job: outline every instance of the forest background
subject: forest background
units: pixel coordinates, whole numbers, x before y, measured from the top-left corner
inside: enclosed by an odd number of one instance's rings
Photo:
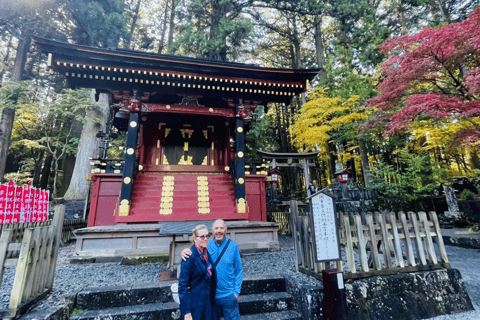
[[[407,206],[410,201],[433,190],[456,175],[477,179],[480,167],[480,17],[479,0],[328,0],[324,1],[296,0],[0,0],[0,106],[2,113],[0,124],[0,182],[14,180],[20,184],[32,179],[35,187],[52,189],[54,197],[63,196],[68,200],[85,199],[88,183],[83,181],[90,170],[88,160],[81,162],[79,158],[98,157],[101,140],[95,137],[98,130],[104,130],[108,117],[108,101],[92,97],[87,90],[67,90],[65,78],[46,69],[46,57],[32,45],[32,35],[88,46],[124,49],[246,63],[275,68],[318,68],[319,72],[306,94],[295,98],[290,105],[272,104],[258,108],[256,120],[247,135],[247,161],[253,164],[262,161],[256,153],[257,149],[274,152],[319,152],[317,166],[311,173],[318,188],[331,184],[337,163],[351,171],[352,180],[359,185],[377,189],[384,197],[401,199],[396,205]],[[285,196],[301,197],[304,193],[301,173],[291,170],[282,171],[282,191]],[[110,148],[108,157],[121,157],[117,147]],[[122,145],[121,136],[113,144]]]

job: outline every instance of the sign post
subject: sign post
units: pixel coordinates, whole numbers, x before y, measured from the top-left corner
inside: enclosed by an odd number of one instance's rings
[[[330,269],[330,261],[341,261],[340,244],[339,229],[336,217],[336,211],[334,199],[334,195],[324,189],[309,197],[311,212],[311,222],[313,238],[315,260],[317,263],[322,262],[326,263],[326,269],[322,272],[324,288],[326,319],[348,320],[346,297],[342,272],[336,269]]]

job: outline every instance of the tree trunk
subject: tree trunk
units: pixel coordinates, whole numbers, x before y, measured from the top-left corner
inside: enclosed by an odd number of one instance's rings
[[[19,39],[19,45],[18,43],[16,58],[12,72],[11,79],[12,82],[23,81],[23,75],[28,52],[29,50],[31,39],[29,34],[25,34],[22,38]]]
[[[172,50],[173,38],[174,29],[175,25],[174,20],[175,22],[175,10],[177,3],[176,5],[176,0],[172,0],[171,3],[171,11],[169,25],[169,32],[167,46],[167,51],[169,54],[173,54]]]
[[[326,63],[325,48],[324,49],[323,38],[323,34],[321,28],[321,18],[318,14],[314,19],[314,31],[315,29],[314,36],[315,43],[317,62],[318,66],[320,70],[319,73],[319,77],[320,79],[324,76],[325,72],[324,68],[323,68]]]
[[[0,124],[0,183],[4,183],[4,177],[7,160],[8,148],[9,148],[11,133],[12,133],[13,123],[15,115],[15,109],[5,108],[2,110],[2,114]]]
[[[50,176],[51,168],[53,157],[53,155],[49,153],[45,160],[42,171],[39,186],[43,189],[47,189]]]
[[[43,160],[45,153],[44,151],[40,151],[38,154],[38,158],[37,158],[35,163],[33,176],[32,181],[33,179],[33,185],[38,185],[40,178],[41,169],[43,162]]]
[[[61,163],[61,169],[63,173],[62,177],[62,181],[60,190],[58,191],[58,195],[60,196],[64,195],[70,183],[72,177],[76,159],[74,155],[69,155],[64,158]]]
[[[365,188],[369,188],[370,183],[369,170],[369,165],[368,156],[366,148],[365,142],[361,137],[358,142],[359,142],[359,150],[361,158],[362,171],[363,175]]]
[[[13,124],[15,116],[15,110],[6,108],[2,110],[2,115],[0,121],[0,183],[4,182],[4,177],[7,158],[8,150],[10,143],[11,135],[13,128]],[[14,66],[12,72],[11,81],[15,82],[22,80],[26,59],[30,44],[30,35],[28,34],[21,38],[20,39],[17,49],[17,53]]]
[[[130,37],[128,41],[127,46],[129,49],[133,50],[133,48],[131,46],[133,35],[136,25],[138,19],[139,11],[141,3],[141,0],[138,0],[137,5],[136,5],[134,14],[132,18],[132,23],[130,29]]]
[[[98,150],[101,144],[100,139],[96,138],[96,135],[99,130],[105,130],[106,123],[108,120],[110,101],[110,96],[102,93],[100,95],[98,103],[100,109],[87,111],[87,118],[98,118],[99,122],[87,121],[83,128],[78,148],[73,174],[68,188],[64,196],[64,200],[85,200],[88,193],[89,184],[85,177],[90,174],[90,162],[89,157],[96,158],[98,154]],[[94,91],[92,91],[92,100],[94,100]]]
[[[165,37],[167,24],[168,12],[168,7],[166,6],[165,8],[163,20],[163,24],[162,28],[161,35],[159,43],[159,47],[157,53],[160,54],[162,53],[165,43]]]

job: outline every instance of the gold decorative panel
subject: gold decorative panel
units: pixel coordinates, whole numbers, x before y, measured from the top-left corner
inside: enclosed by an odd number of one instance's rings
[[[160,207],[159,214],[162,215],[171,215],[173,211],[172,212],[173,204],[174,182],[174,176],[163,176],[162,190],[160,202]]]
[[[208,155],[206,155],[203,160],[201,165],[207,165],[208,163]]]
[[[198,176],[197,179],[197,184],[198,206],[198,212],[201,214],[206,214],[210,213],[210,209],[208,181],[208,177],[204,176]]]

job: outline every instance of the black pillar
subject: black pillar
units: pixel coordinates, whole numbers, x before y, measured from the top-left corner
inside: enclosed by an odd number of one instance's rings
[[[235,188],[237,211],[239,213],[246,213],[246,205],[245,178],[245,144],[243,123],[243,119],[236,119],[235,134],[235,178]]]
[[[126,146],[126,151],[124,157],[124,164],[122,184],[120,197],[119,216],[128,216],[129,214],[131,196],[133,180],[135,161],[136,163],[136,151],[138,135],[139,121],[139,113],[130,113]]]

